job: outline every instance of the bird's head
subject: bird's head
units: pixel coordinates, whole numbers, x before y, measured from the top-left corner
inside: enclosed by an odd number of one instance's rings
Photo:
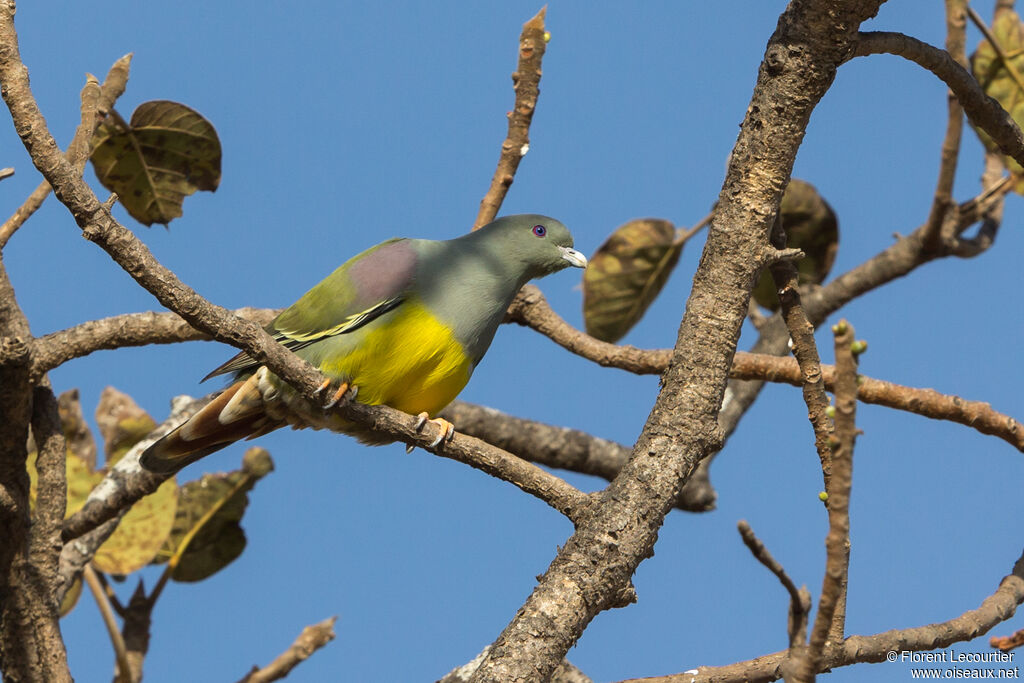
[[[480,228],[477,232],[480,239],[485,240],[489,249],[504,260],[517,263],[522,269],[526,280],[556,272],[570,266],[585,268],[588,261],[583,254],[573,248],[573,238],[567,227],[556,219],[537,214],[522,214],[502,217]]]

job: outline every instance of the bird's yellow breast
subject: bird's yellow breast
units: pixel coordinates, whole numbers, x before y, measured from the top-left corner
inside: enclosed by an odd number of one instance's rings
[[[419,301],[405,301],[394,313],[361,331],[362,337],[356,345],[346,353],[322,358],[319,369],[327,376],[348,381],[358,387],[358,402],[371,405],[384,404],[411,414],[426,412],[433,415],[453,400],[465,386],[472,372],[472,363],[450,329],[430,313]]]

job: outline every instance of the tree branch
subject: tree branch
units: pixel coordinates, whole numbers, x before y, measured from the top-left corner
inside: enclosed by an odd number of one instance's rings
[[[1010,619],[1024,599],[1024,580],[1021,569],[1023,556],[1015,566],[1012,574],[1003,579],[995,593],[987,597],[979,607],[947,621],[913,628],[892,630],[868,636],[852,636],[824,651],[819,672],[853,664],[884,662],[890,652],[915,651],[926,651],[944,648],[958,642],[968,641],[983,635],[996,625]],[[782,667],[788,655],[785,650],[750,660],[719,667],[699,667],[688,672],[658,677],[631,679],[630,683],[764,683],[782,678]]]
[[[529,129],[539,96],[539,82],[542,74],[541,65],[546,48],[547,40],[544,23],[546,6],[524,24],[519,43],[519,59],[517,69],[512,76],[515,93],[514,107],[508,114],[508,134],[502,146],[498,164],[489,188],[482,200],[474,226],[474,230],[494,220],[512,182],[520,162],[529,149]]]
[[[899,33],[881,32],[864,32],[859,35],[854,56],[884,53],[898,55],[916,63],[931,72],[947,84],[959,101],[969,119],[975,126],[984,130],[1004,153],[1024,165],[1024,137],[1016,123],[997,101],[987,95],[972,75],[947,52],[911,37]]]
[[[129,53],[116,61],[111,67],[101,88],[97,92],[95,78],[90,75],[81,95],[82,102],[81,121],[66,152],[67,159],[81,174],[90,155],[91,139],[102,118],[112,109],[115,102],[124,92],[129,73],[132,54]],[[48,181],[44,179],[17,210],[0,227],[0,250],[4,247],[10,238],[41,205],[49,195],[51,187]]]
[[[749,524],[744,519],[736,525],[744,543],[758,561],[773,573],[790,595],[788,633],[791,652],[804,641],[806,631],[807,619],[810,608],[810,596],[806,589],[798,589],[779,562],[774,558],[761,541],[757,538]]]
[[[99,609],[104,624],[108,632],[115,654],[116,666],[115,683],[133,683],[124,640],[119,629],[109,601],[95,571],[90,565],[86,565],[83,572],[83,577],[90,590]]]
[[[37,339],[33,349],[33,376],[39,376],[73,359],[86,356],[96,351],[154,344],[166,344],[197,340],[209,340],[213,337],[192,327],[180,316],[173,312],[143,312],[116,316],[85,322],[67,329],[51,333]],[[245,307],[231,312],[238,317],[265,326],[280,311],[272,309],[262,309]]]
[[[472,678],[476,683],[548,678],[596,614],[621,603],[619,597],[640,561],[652,554],[657,533],[682,484],[689,478],[700,460],[718,449],[722,440],[717,418],[738,337],[775,213],[810,114],[831,83],[838,65],[849,56],[859,24],[877,11],[880,2],[827,3],[823,0],[790,3],[769,43],[719,199],[719,205],[694,280],[669,367],[662,376],[662,388],[626,466],[602,495],[601,501],[562,548],[525,604],[503,631]]]
[[[321,622],[305,627],[290,647],[277,657],[268,665],[262,668],[256,667],[239,681],[239,683],[268,683],[284,678],[299,664],[335,638],[334,625],[338,617],[332,617]]]
[[[792,261],[780,260],[770,264],[770,270],[781,306],[780,310],[792,340],[792,351],[798,362],[802,377],[801,388],[814,436],[814,444],[820,461],[826,492],[831,492],[831,448],[832,422],[826,413],[829,404],[826,396],[819,355],[814,338],[814,327],[807,318],[803,308],[798,287],[798,273]],[[777,214],[773,228],[771,240],[774,248],[780,251],[786,247],[786,235],[783,228],[781,214]]]

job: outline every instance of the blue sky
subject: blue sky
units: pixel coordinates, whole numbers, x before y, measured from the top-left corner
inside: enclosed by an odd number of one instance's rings
[[[78,94],[87,71],[102,76],[117,57],[134,51],[132,78],[118,108],[126,117],[143,100],[172,99],[196,108],[217,126],[224,152],[221,189],[191,197],[169,231],[125,221],[167,266],[203,295],[224,306],[285,306],[352,254],[391,236],[449,238],[471,227],[503,141],[520,28],[539,3],[131,3],[21,2],[16,23],[34,91],[57,139],[66,145],[78,119]],[[146,680],[236,681],[254,664],[267,664],[304,626],[336,614],[338,639],[293,672],[289,680],[432,680],[475,656],[507,624],[572,528],[542,502],[467,467],[398,445],[370,449],[334,434],[282,431],[261,439],[278,466],[254,491],[244,523],[250,545],[238,561],[203,584],[169,586],[155,612]],[[613,228],[631,218],[656,215],[689,226],[705,215],[717,196],[766,44],[784,1],[718,3],[551,2],[548,13],[549,44],[530,146],[502,212],[541,212],[558,217],[575,232],[577,247],[589,255]],[[769,386],[711,469],[719,509],[704,515],[670,514],[655,552],[634,577],[640,603],[598,616],[568,657],[596,681],[679,672],[702,664],[725,664],[785,648],[787,596],[775,579],[753,560],[734,529],[745,518],[798,584],[820,591],[827,517],[817,497],[822,481],[799,389]],[[861,404],[852,501],[852,555],[848,632],[862,634],[944,620],[978,606],[1020,556],[1020,539],[1008,533],[1023,511],[1018,487],[1024,465],[1011,445],[960,426]],[[833,273],[847,271],[926,220],[946,118],[945,88],[931,74],[894,56],[876,56],[846,64],[813,116],[793,174],[815,184],[838,213],[843,238]],[[1023,416],[1019,255],[1024,251],[1020,198],[1010,198],[995,248],[973,260],[944,259],[861,299],[841,311],[871,345],[860,366],[870,376],[987,401],[1019,419]],[[568,354],[532,331],[505,326],[461,398],[631,445],[656,396],[657,380],[601,368]],[[4,260],[36,335],[96,318],[159,307],[101,251],[82,238],[66,210],[51,199],[6,248]],[[161,420],[173,395],[209,391],[197,380],[235,351],[209,342],[95,353],[52,372],[55,389],[78,387],[90,417],[103,386],[116,386]],[[79,681],[103,680],[112,670],[112,654],[94,604],[85,598],[63,624],[73,673]],[[689,245],[665,291],[625,342],[648,348],[672,345],[701,245]],[[941,3],[889,3],[864,29],[902,31],[940,46],[945,38]],[[8,214],[39,181],[9,125],[0,164],[17,168],[0,190]],[[557,311],[581,326],[579,274],[563,272],[539,283]],[[977,194],[982,148],[967,130],[955,196],[961,201]],[[838,670],[831,680],[906,680],[902,664]],[[243,447],[226,449],[184,472],[185,478],[238,466]],[[567,474],[576,486],[595,491],[602,481]],[[818,335],[823,357],[831,362],[831,334]],[[1024,625],[1019,617],[995,630],[1004,634]],[[961,649],[984,651],[984,638]],[[992,2],[975,4],[989,18]]]

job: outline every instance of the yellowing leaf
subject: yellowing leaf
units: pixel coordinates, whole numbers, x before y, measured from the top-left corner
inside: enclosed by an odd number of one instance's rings
[[[830,271],[836,256],[839,238],[837,217],[832,209],[811,184],[798,179],[791,179],[782,199],[780,209],[787,238],[787,247],[799,248],[804,251],[806,257],[796,262],[799,275],[799,285],[818,284],[824,281]],[[774,283],[769,270],[765,269],[752,293],[758,304],[773,311],[780,307]]]
[[[131,573],[150,563],[167,539],[175,519],[178,497],[178,488],[175,480],[171,478],[161,484],[155,492],[144,497],[135,503],[124,516],[115,531],[96,552],[93,563],[99,571],[122,575]]]
[[[245,455],[242,469],[231,473],[207,474],[197,481],[188,482],[183,487],[172,532],[153,563],[171,562],[172,579],[182,582],[191,582],[203,580],[228,565],[242,553],[247,542],[240,523],[248,503],[248,493],[257,481],[273,469],[273,463],[268,453],[262,448],[250,448]]]
[[[682,241],[677,241],[675,228],[671,222],[662,219],[648,218],[630,221],[616,229],[591,258],[583,276],[583,308],[585,327],[588,334],[604,341],[615,342],[624,336],[640,319],[661,290],[679,259],[683,246]]]
[[[1008,59],[1006,65],[988,40],[982,40],[971,59],[972,71],[985,93],[997,100],[1019,126],[1024,126],[1024,27],[1018,14],[1011,9],[999,8],[996,13],[991,29],[996,41]],[[1018,177],[1014,187],[1015,192],[1024,194],[1024,184],[1019,177],[1024,171],[1018,163],[1009,157],[1004,157],[1007,167]],[[998,147],[984,131],[975,127],[975,131],[987,149],[998,153]]]
[[[102,473],[92,471],[85,461],[72,452],[68,451],[66,457],[67,500],[65,518],[78,511],[84,504],[90,492],[103,478]],[[38,493],[38,474],[36,466],[37,452],[31,452],[28,456],[26,466],[30,481],[30,488],[29,492],[30,506],[34,508]]]
[[[149,434],[156,425],[155,421],[128,395],[108,386],[102,392],[95,415],[104,442],[105,464],[108,468],[117,462],[136,443]]]
[[[189,107],[175,102],[159,100],[142,103],[133,114],[129,125],[115,112],[111,112],[99,126],[93,139],[92,161],[98,178],[106,188],[118,194],[119,200],[133,218],[148,226],[157,223],[166,224],[182,214],[182,199],[198,190],[216,191],[220,181],[221,147],[216,131],[210,122]]]
[[[67,615],[76,605],[81,595],[83,586],[81,577],[74,580],[71,586],[66,592],[59,608],[59,615],[62,617]]]

